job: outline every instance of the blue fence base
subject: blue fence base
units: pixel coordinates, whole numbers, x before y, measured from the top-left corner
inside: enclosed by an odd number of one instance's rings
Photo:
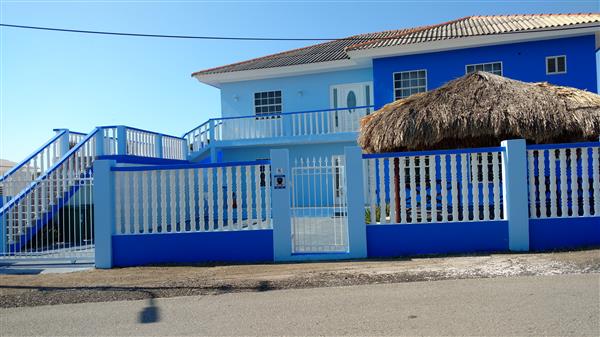
[[[600,246],[600,217],[583,217],[579,218],[564,218],[542,219],[530,219],[529,223],[530,233],[530,250],[535,251],[580,248]]]
[[[113,253],[113,265],[119,267],[174,263],[176,264],[218,262],[240,263],[261,262],[273,262],[273,235],[272,230],[249,230],[247,231],[212,232],[149,234],[133,235],[116,235],[112,237]]]
[[[508,251],[508,221],[483,221],[476,222],[437,223],[419,224],[367,225],[367,245],[368,257],[391,257],[432,254],[441,254]]]

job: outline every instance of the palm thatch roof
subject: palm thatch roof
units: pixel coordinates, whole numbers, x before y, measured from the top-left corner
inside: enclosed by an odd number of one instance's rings
[[[498,146],[503,139],[525,138],[529,143],[570,142],[597,139],[600,134],[600,95],[586,91],[568,87],[557,86],[546,83],[527,83],[484,72],[475,72],[449,82],[443,86],[427,92],[413,95],[386,105],[374,113],[363,118],[361,122],[359,142],[364,151],[372,153],[398,151],[465,147]]]

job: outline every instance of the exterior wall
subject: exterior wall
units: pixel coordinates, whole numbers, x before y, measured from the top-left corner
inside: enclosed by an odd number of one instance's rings
[[[316,143],[300,144],[285,146],[271,146],[267,145],[263,146],[228,148],[220,150],[219,159],[225,162],[250,161],[269,158],[271,149],[279,149],[284,148],[289,150],[290,164],[293,168],[295,159],[306,158],[311,158],[328,157],[330,160],[332,155],[343,155],[345,146],[357,146],[356,142],[339,142],[337,143],[332,143],[320,144]]]
[[[378,108],[394,100],[393,91],[393,72],[427,69],[427,90],[435,89],[449,81],[464,75],[466,71],[466,65],[501,61],[503,65],[503,75],[507,77],[528,82],[536,82],[545,81],[555,84],[574,87],[598,93],[597,81],[595,43],[594,35],[586,36],[490,46],[421,54],[375,59],[373,61],[374,95],[375,107]],[[545,57],[559,55],[567,55],[567,72],[563,74],[546,75]]]
[[[113,265],[120,267],[167,263],[194,263],[217,262],[273,262],[273,230],[252,230],[246,231],[159,234],[125,235],[112,235]]]
[[[462,253],[483,252],[508,251],[508,221],[479,221],[473,222],[436,223],[416,224],[367,225],[367,245],[368,257],[391,257],[417,255]]]
[[[294,76],[260,80],[246,81],[230,83],[224,83],[221,88],[221,101],[222,117],[230,117],[254,115],[254,93],[263,91],[282,90],[282,106],[283,112],[303,111],[330,108],[330,86],[338,84],[363,82],[372,81],[372,68],[363,68],[354,70],[331,72],[298,76]]]
[[[600,217],[583,217],[579,218],[529,219],[530,243],[530,250],[537,251],[591,247],[596,247],[600,246]]]

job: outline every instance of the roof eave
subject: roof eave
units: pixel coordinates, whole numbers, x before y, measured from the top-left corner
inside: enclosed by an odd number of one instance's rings
[[[293,76],[325,72],[367,68],[371,66],[370,60],[361,60],[357,61],[348,59],[339,60],[279,67],[266,68],[240,71],[207,74],[195,73],[192,76],[202,83],[218,88],[224,83],[273,78],[289,76]]]
[[[570,37],[592,34],[600,32],[597,22],[588,24],[570,25],[568,29],[560,30],[539,30],[528,32],[494,34],[457,38],[405,45],[401,45],[359,50],[348,50],[347,53],[350,58],[359,62],[363,59],[371,60],[375,58],[398,56],[423,53],[426,52],[436,52],[455,49],[478,47],[491,45],[517,43],[522,42]]]

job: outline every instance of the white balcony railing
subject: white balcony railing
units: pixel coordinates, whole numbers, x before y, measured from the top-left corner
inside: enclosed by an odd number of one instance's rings
[[[372,111],[372,106],[362,106],[353,108],[331,109],[263,115],[242,116],[212,119],[190,131],[184,135],[191,151],[199,151],[215,141],[223,141],[290,137],[334,134],[338,133],[357,132],[360,125],[360,119]]]

